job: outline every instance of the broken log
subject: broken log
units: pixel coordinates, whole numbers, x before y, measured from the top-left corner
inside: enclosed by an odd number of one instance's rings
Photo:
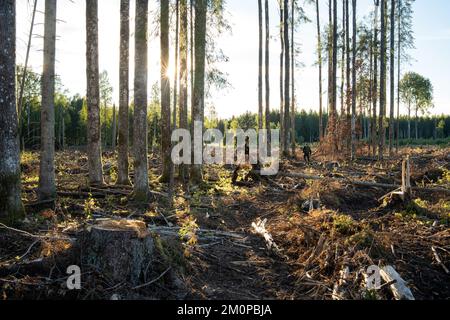
[[[406,283],[392,266],[386,266],[380,270],[380,274],[384,281],[388,283],[393,283],[389,286],[393,295],[396,300],[415,300],[415,299],[411,291],[408,287]]]

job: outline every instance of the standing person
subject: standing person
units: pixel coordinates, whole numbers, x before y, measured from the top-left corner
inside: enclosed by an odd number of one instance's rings
[[[307,164],[310,164],[311,163],[311,159],[312,151],[310,147],[308,146],[310,145],[305,145],[303,148],[304,159]]]

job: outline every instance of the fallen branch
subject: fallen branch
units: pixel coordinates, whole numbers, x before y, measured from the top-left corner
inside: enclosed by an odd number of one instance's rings
[[[443,268],[447,275],[448,273],[449,275],[450,271],[449,270],[442,261],[440,257],[437,252],[436,248],[433,245],[432,250],[433,254],[435,259],[439,265]]]

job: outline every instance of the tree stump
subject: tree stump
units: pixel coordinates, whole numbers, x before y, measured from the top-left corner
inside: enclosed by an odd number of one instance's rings
[[[109,280],[114,283],[118,283],[127,282],[133,285],[138,285],[145,276],[149,266],[153,260],[155,244],[153,238],[147,230],[145,223],[139,221],[121,220],[103,220],[96,225],[89,227],[81,239],[81,259],[83,265],[94,268]]]

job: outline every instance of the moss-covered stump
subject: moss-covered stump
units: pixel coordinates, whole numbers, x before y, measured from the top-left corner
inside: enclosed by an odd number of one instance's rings
[[[139,285],[145,277],[146,273],[154,259],[155,243],[153,238],[147,231],[145,223],[137,221],[123,220],[104,220],[95,225],[88,228],[81,238],[81,260],[84,265],[94,268],[111,282],[116,284],[126,282],[132,285]]]

